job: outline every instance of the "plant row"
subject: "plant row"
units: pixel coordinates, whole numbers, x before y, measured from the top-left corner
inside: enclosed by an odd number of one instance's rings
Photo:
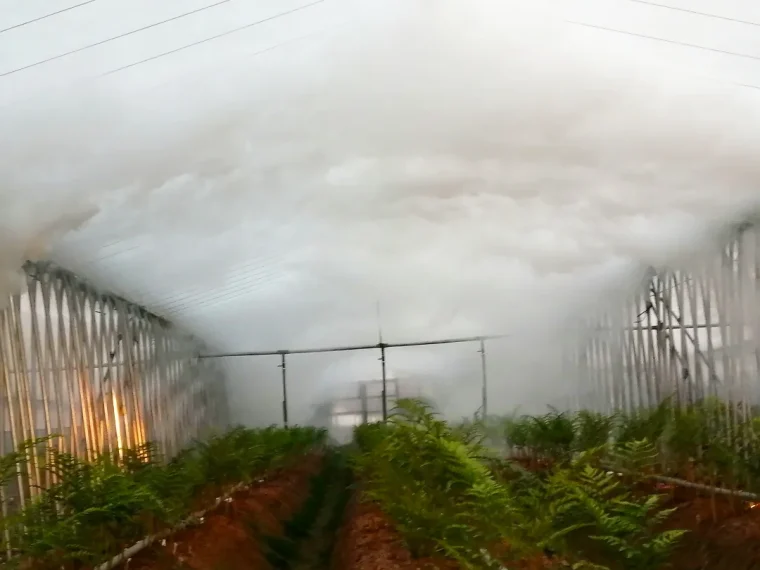
[[[467,569],[497,568],[537,567],[571,567],[575,569],[655,570],[665,566],[684,531],[663,529],[663,524],[673,510],[662,508],[662,498],[637,488],[635,480],[627,481],[595,465],[598,450],[583,452],[565,462],[535,473],[489,455],[476,426],[466,429],[450,426],[417,401],[402,401],[387,423],[360,425],[354,436],[358,449],[354,462],[364,495],[381,507],[399,531],[415,559],[450,559]]]
[[[505,443],[513,452],[539,459],[554,461],[567,461],[576,454],[606,446],[611,453],[609,460],[614,462],[617,451],[647,442],[651,445],[652,455],[647,461],[647,468],[690,481],[760,491],[760,418],[753,416],[752,410],[713,399],[706,400],[685,406],[676,405],[669,398],[657,406],[628,413],[603,414],[585,410],[571,413],[552,410],[543,415],[506,418],[489,418],[487,425],[488,433],[496,443]]]
[[[15,478],[24,478],[30,459],[50,483],[18,512],[2,519],[3,549],[9,556],[8,563],[37,568],[74,568],[89,567],[107,560],[144,537],[175,526],[193,512],[204,508],[235,485],[248,483],[326,440],[325,431],[311,428],[282,428],[250,429],[238,427],[195,443],[167,462],[161,457],[155,445],[147,444],[115,454],[102,454],[88,461],[58,450],[48,438],[27,443],[14,453],[2,458],[0,466],[6,484]]]

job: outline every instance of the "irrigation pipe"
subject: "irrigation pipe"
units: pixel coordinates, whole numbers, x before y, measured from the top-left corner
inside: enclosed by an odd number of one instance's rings
[[[207,514],[233,495],[247,486],[246,484],[239,483],[222,496],[217,498],[212,506],[204,510],[192,514],[175,526],[145,538],[136,543],[115,556],[110,560],[96,567],[95,570],[109,570],[130,559],[146,548],[165,538],[174,534],[202,520]]]
[[[640,478],[653,480],[682,487],[689,488],[719,495],[732,496],[745,500],[753,502],[760,502],[760,494],[753,493],[745,491],[734,490],[697,483],[677,478],[655,474],[647,475],[633,471],[607,465],[601,465],[600,468],[619,474],[631,475]],[[510,461],[511,465],[518,470],[529,473],[527,469],[515,461]]]
[[[110,570],[123,562],[127,561],[148,547],[163,539],[199,522],[203,523],[203,518],[210,512],[217,508],[221,503],[226,501],[239,491],[251,486],[251,483],[238,483],[222,496],[217,497],[213,505],[202,511],[197,512],[190,515],[178,524],[171,528],[149,536],[139,541],[115,556],[111,560],[107,561],[96,567],[94,570]],[[258,484],[264,483],[271,475],[265,474],[257,479]],[[317,445],[312,451],[321,451],[323,448]]]
[[[715,494],[737,497],[746,500],[754,502],[760,501],[760,495],[746,491],[734,490],[697,483],[681,479],[660,475],[645,475],[628,470],[624,470],[619,468],[610,468],[604,465],[603,468],[620,473],[658,481],[682,487],[695,489]]]
[[[251,483],[238,483],[222,496],[217,497],[213,505],[202,511],[190,514],[189,516],[175,526],[145,538],[139,541],[107,561],[96,567],[94,570],[110,570],[123,562],[127,561],[139,553],[146,548],[154,544],[158,541],[166,538],[194,524],[202,523],[204,518],[207,514],[215,509],[223,502],[227,501],[237,492],[251,486]],[[264,483],[269,477],[269,473],[257,479],[257,483]],[[321,447],[316,447],[315,451],[321,450]]]

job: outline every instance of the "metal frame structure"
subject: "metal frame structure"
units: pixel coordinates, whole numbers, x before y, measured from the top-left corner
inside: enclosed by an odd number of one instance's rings
[[[382,417],[384,422],[388,419],[387,366],[387,355],[388,349],[396,348],[441,345],[467,343],[478,343],[481,356],[481,363],[482,381],[481,392],[482,404],[478,411],[483,416],[487,414],[488,404],[486,341],[505,338],[509,335],[492,335],[485,336],[450,338],[401,343],[392,343],[380,342],[376,344],[356,345],[305,349],[222,353],[201,355],[200,359],[211,359],[258,356],[280,356],[281,360],[278,366],[281,370],[282,386],[282,413],[283,423],[287,428],[288,422],[287,365],[286,359],[288,355],[375,350],[379,351],[379,357],[381,372],[381,393]]]
[[[340,417],[352,418],[358,416],[362,419],[359,423],[369,423],[378,417],[382,418],[383,409],[382,380],[368,380],[357,382],[357,393],[353,396],[336,398],[332,401],[330,419],[332,424],[338,423],[341,427]],[[394,378],[386,380],[386,399],[385,404],[386,410],[389,402],[393,403],[401,397],[398,379]],[[376,395],[372,389],[375,386],[380,386],[380,391]],[[376,409],[379,402],[380,409]]]
[[[728,415],[727,422],[744,421],[760,401],[760,228],[749,223],[739,226],[726,244],[687,271],[652,271],[645,287],[618,312],[608,311],[590,321],[588,340],[575,355],[580,381],[575,406],[593,409],[606,413],[615,410],[629,411],[655,405],[667,397],[674,397],[681,406],[715,396],[733,404],[740,413]]]
[[[149,440],[158,442],[168,456],[205,430],[225,423],[227,415],[223,377],[212,364],[215,359],[254,356],[280,356],[283,425],[288,425],[288,355],[354,351],[377,351],[382,388],[382,417],[388,419],[387,357],[394,348],[478,342],[482,373],[480,415],[488,414],[486,342],[506,335],[455,338],[290,350],[258,351],[214,354],[164,320],[123,299],[100,292],[71,273],[49,264],[29,264],[25,265],[26,290],[11,297],[0,315],[0,420],[3,426],[0,454],[8,453],[28,439],[58,433],[55,446],[86,458],[103,451],[116,452]],[[760,400],[760,228],[744,223],[724,246],[687,271],[652,271],[644,287],[626,306],[588,319],[584,344],[571,352],[579,378],[570,407],[582,407],[607,412],[649,407],[672,395],[683,405],[714,396],[734,403],[742,414],[730,414],[729,422],[741,421]],[[26,474],[4,492],[24,501],[44,487],[43,477],[31,461]]]
[[[157,443],[165,457],[170,457],[196,437],[225,424],[228,413],[223,375],[211,363],[198,357],[204,346],[166,321],[125,300],[101,292],[69,272],[48,263],[26,263],[26,289],[11,296],[0,313],[0,425],[4,426],[0,443],[0,456],[13,451],[26,441],[55,434],[46,444],[87,459],[104,452],[116,454],[148,442]],[[25,470],[3,490],[3,514],[40,493],[47,483],[44,471],[37,468],[38,456],[31,452]]]

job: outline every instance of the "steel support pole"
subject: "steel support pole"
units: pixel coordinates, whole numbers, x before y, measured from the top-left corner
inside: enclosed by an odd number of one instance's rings
[[[289,423],[288,420],[288,411],[287,388],[286,356],[286,352],[281,352],[281,363],[279,366],[282,372],[281,374],[282,382],[282,414],[284,427],[287,428]]]
[[[484,421],[486,419],[488,410],[487,406],[488,402],[487,381],[487,367],[486,360],[485,341],[481,337],[480,342],[480,347],[482,376],[482,416]]]
[[[382,381],[382,414],[383,422],[386,422],[388,417],[387,408],[387,387],[386,364],[386,345],[381,343],[380,346],[381,353]]]
[[[359,394],[362,420],[362,424],[368,424],[369,413],[367,391],[367,385],[363,383],[359,387]]]

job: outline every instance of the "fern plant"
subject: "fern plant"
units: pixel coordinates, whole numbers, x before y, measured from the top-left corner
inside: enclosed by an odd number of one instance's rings
[[[268,428],[261,430],[237,428],[216,436],[205,442],[198,442],[166,464],[154,445],[148,444],[116,454],[102,454],[87,461],[49,446],[44,461],[37,461],[53,483],[17,515],[4,521],[18,560],[26,566],[37,568],[78,568],[97,564],[158,528],[172,525],[189,514],[199,497],[217,492],[225,485],[249,480],[265,469],[278,466],[288,457],[301,453],[314,446],[324,444],[326,432],[310,428]],[[39,442],[35,441],[0,461],[0,476],[14,477],[20,462],[26,461]]]
[[[581,452],[606,446],[609,444],[617,421],[617,414],[607,415],[597,412],[585,410],[580,410],[575,415],[573,420],[575,435],[573,443],[573,448],[575,452]]]
[[[580,463],[553,474],[550,483],[555,495],[566,495],[568,501],[575,506],[566,510],[571,518],[565,524],[572,522],[590,527],[589,537],[604,547],[611,563],[622,570],[655,570],[665,566],[673,550],[685,532],[679,530],[661,531],[661,525],[675,509],[661,509],[661,497],[657,495],[638,497],[622,486],[620,479],[613,474],[587,464]],[[593,562],[581,562],[580,568]]]
[[[601,543],[617,555],[622,570],[653,570],[665,567],[673,551],[686,531],[682,530],[658,530],[660,526],[676,509],[659,509],[660,497],[653,494],[642,501],[626,500],[619,497],[612,501],[607,512],[596,520],[596,533],[590,537]]]
[[[664,399],[657,407],[640,409],[627,414],[621,414],[615,439],[617,443],[646,440],[656,444],[659,443],[673,415],[673,410],[670,399]]]
[[[637,478],[644,477],[653,473],[659,460],[658,451],[654,444],[645,439],[640,440],[633,440],[622,442],[615,447],[611,454],[611,459],[614,466],[623,470]]]
[[[530,445],[540,457],[555,459],[561,461],[566,461],[571,458],[575,436],[575,430],[572,416],[553,410],[544,415],[531,418],[531,426],[529,438]]]
[[[110,553],[119,550],[143,535],[142,516],[161,518],[165,511],[162,501],[151,489],[138,483],[108,455],[102,455],[92,462],[85,462],[72,455],[51,448],[47,467],[57,482],[21,512],[15,543],[30,557],[41,562],[60,560],[82,563],[95,563]]]

